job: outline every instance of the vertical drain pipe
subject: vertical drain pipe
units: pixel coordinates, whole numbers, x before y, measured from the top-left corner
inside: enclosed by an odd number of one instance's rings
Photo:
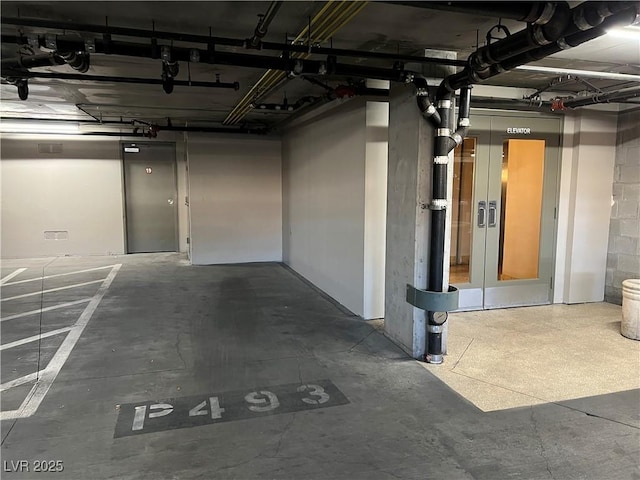
[[[430,205],[431,215],[431,240],[429,250],[429,269],[427,283],[427,290],[433,292],[444,292],[444,263],[446,219],[448,202],[447,197],[447,172],[449,160],[449,153],[457,146],[461,144],[469,126],[470,98],[471,86],[466,86],[461,89],[458,127],[455,132],[451,134],[451,129],[453,114],[453,93],[448,91],[439,96],[437,103],[437,110],[441,120],[440,126],[436,129],[432,181],[432,200]],[[431,311],[427,312],[428,327],[428,339],[425,360],[430,363],[439,364],[443,363],[442,333],[448,315],[446,311]]]

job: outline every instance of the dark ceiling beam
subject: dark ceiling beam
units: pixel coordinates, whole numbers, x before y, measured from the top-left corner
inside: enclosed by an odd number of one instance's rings
[[[73,31],[105,35],[115,35],[162,40],[181,41],[191,43],[205,44],[209,49],[217,45],[235,47],[247,47],[247,40],[220,37],[128,28],[64,22],[36,19],[1,17],[1,24],[67,31]],[[465,66],[466,62],[462,60],[444,59],[437,58],[376,52],[370,52],[348,49],[337,49],[324,47],[271,42],[260,42],[259,49],[283,52],[291,52],[310,53],[320,55],[330,55],[338,57],[348,57],[365,58],[395,61],[456,66]]]
[[[37,72],[17,70],[2,70],[2,78],[33,78],[52,79],[117,83],[124,83],[162,85],[163,79],[112,76],[77,74],[57,72]],[[212,82],[181,80],[174,80],[174,85],[179,86],[201,87],[208,88],[222,88],[239,90],[239,82]]]

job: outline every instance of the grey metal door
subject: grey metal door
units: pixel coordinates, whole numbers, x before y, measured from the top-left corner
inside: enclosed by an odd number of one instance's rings
[[[125,187],[127,251],[132,253],[177,251],[177,195],[175,149],[175,144],[149,143],[123,143],[124,181]]]
[[[550,303],[553,284],[554,248],[556,228],[557,179],[560,153],[559,142],[561,122],[556,118],[542,118],[531,116],[488,116],[474,115],[474,128],[457,153],[454,165],[454,193],[452,217],[451,283],[460,288],[460,308],[470,310]]]

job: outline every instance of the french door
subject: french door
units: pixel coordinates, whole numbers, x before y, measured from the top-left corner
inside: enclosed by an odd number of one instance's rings
[[[452,212],[452,236],[450,256],[450,283],[460,288],[460,310],[485,309],[550,303],[552,299],[556,218],[561,122],[559,118],[542,118],[531,116],[487,116],[475,114],[472,118],[472,127],[463,143],[455,152]]]

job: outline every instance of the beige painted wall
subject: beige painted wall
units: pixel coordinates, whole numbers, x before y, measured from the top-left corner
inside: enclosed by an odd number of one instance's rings
[[[123,197],[121,164],[118,141],[91,139],[11,139],[4,137],[2,141],[2,158],[1,164],[2,184],[2,257],[23,257],[73,255],[104,255],[124,253]],[[38,154],[39,143],[51,143],[62,144],[62,154]],[[68,240],[45,240],[45,231],[68,231]]]
[[[2,134],[0,170],[2,176],[1,239],[1,257],[6,258],[18,258],[69,255],[106,255],[126,253],[122,172],[120,142],[140,139],[123,137],[93,137],[83,136]],[[163,142],[176,142],[177,178],[178,183],[179,245],[180,251],[186,251],[188,231],[187,207],[184,200],[186,196],[186,164],[183,136],[163,132],[157,139]],[[39,144],[51,144],[62,145],[62,153],[39,153]],[[45,232],[67,232],[68,238],[55,240],[45,239]]]
[[[364,315],[363,305],[365,182],[366,111],[364,103],[349,102],[343,109],[286,132],[283,138],[284,188],[286,192],[285,260],[292,268],[357,315]]]
[[[281,144],[279,138],[240,136],[231,138],[200,134],[188,134],[188,150],[191,256],[192,264],[209,264],[282,261],[282,213]]]
[[[565,115],[558,215],[558,237],[556,253],[556,287],[554,291],[554,303],[567,303],[598,302],[604,300],[604,293],[608,239],[608,229],[611,213],[611,192],[613,180],[616,148],[617,112],[582,109]]]
[[[283,161],[284,261],[299,273],[353,312],[367,319],[384,316],[384,290],[388,121],[388,104],[356,99],[314,118],[309,119],[285,132],[283,139]]]

